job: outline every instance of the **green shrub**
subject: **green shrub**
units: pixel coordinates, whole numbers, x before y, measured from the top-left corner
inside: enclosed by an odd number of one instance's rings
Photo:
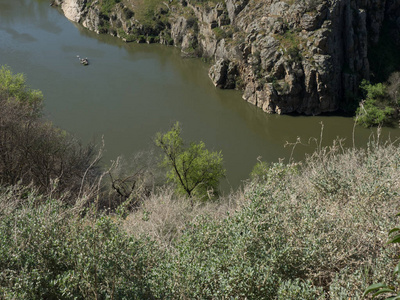
[[[134,12],[133,11],[126,7],[124,7],[123,12],[125,19],[129,19],[128,20],[132,18],[134,16]]]
[[[115,5],[121,2],[121,0],[101,0],[100,3],[101,10],[100,8],[101,13],[105,15],[105,16],[109,16],[108,15],[111,11]]]
[[[83,218],[79,217],[78,211],[66,208],[62,203],[32,194],[13,210],[7,209],[7,215],[4,209],[10,204],[22,200],[17,198],[8,199],[8,205],[4,205],[7,200],[7,193],[2,192],[0,196],[0,235],[0,298],[6,299],[143,299],[151,297],[147,283],[148,275],[152,265],[150,257],[155,252],[150,243],[143,239],[135,239],[126,235],[111,218],[106,216],[90,217],[90,214]]]
[[[156,30],[150,34],[158,35],[160,29],[157,23],[162,23],[164,27],[168,22],[168,13],[164,12],[165,5],[164,5],[162,0],[145,0],[147,1],[142,1],[137,4],[135,11],[135,18],[143,25],[154,30]],[[158,27],[158,33],[156,31]],[[149,32],[145,32],[146,34]]]
[[[0,70],[0,102],[14,101],[22,106],[27,105],[29,108],[31,114],[37,116],[41,112],[43,97],[42,93],[38,90],[34,90],[30,88],[26,85],[25,78],[23,74],[13,74],[10,68],[6,66],[2,66]]]
[[[371,293],[374,299],[377,295],[389,294],[390,296],[384,299],[400,299],[400,291],[398,285],[399,281],[400,269],[400,261],[394,269],[394,275],[396,275],[396,286],[390,283],[387,284],[383,283],[377,283],[373,284],[366,288],[363,296]],[[400,227],[395,227],[389,231],[389,236],[390,238],[388,244],[396,244],[400,243]],[[397,216],[400,216],[398,213]]]
[[[313,225],[309,224],[301,236],[294,237],[287,229],[297,223],[294,219],[288,227],[282,225],[282,220],[276,212],[282,209],[283,203],[278,203],[273,200],[273,195],[260,187],[256,187],[249,196],[252,202],[240,212],[221,221],[213,221],[206,217],[200,217],[188,227],[176,248],[177,253],[169,258],[169,262],[155,270],[160,278],[156,280],[159,284],[158,288],[165,293],[156,294],[158,297],[171,299],[175,297],[196,299],[229,298],[275,299],[283,279],[303,277],[307,275],[307,267],[314,258],[313,252],[317,249],[317,245],[313,246],[311,241],[297,244],[305,235],[306,230],[310,230]]]
[[[284,282],[280,284],[279,289],[277,293],[277,300],[297,299],[308,300],[325,299],[325,294],[322,289],[323,288],[318,288],[314,287],[312,283],[308,281],[302,281],[298,279],[294,280],[289,280]]]
[[[195,196],[202,198],[206,198],[210,190],[216,194],[218,187],[220,178],[226,174],[222,164],[222,154],[219,152],[211,152],[205,148],[204,142],[192,143],[186,147],[181,136],[181,128],[177,121],[168,133],[160,133],[156,134],[155,143],[164,153],[164,159],[163,164],[168,170],[167,176],[171,182],[175,184],[178,192],[182,194],[186,194],[190,197]]]
[[[298,62],[302,60],[302,57],[301,52],[299,47],[301,42],[301,37],[300,37],[298,32],[294,29],[289,29],[284,32],[284,33],[280,35],[276,35],[276,38],[280,41],[281,45],[281,46],[284,50],[285,54],[288,56],[288,61],[291,62]]]
[[[218,41],[222,39],[230,38],[232,37],[232,33],[231,32],[224,29],[220,27],[216,27],[212,29],[216,38]]]
[[[301,52],[298,46],[292,46],[287,50],[288,60],[289,63],[296,62],[301,62],[302,58]]]
[[[187,19],[186,22],[187,20],[187,27],[189,28],[193,28],[193,29],[195,33],[199,31],[198,24],[198,20],[194,15],[190,15]]]
[[[361,102],[359,107],[356,112],[356,120],[357,124],[367,127],[375,126],[380,125],[390,125],[393,121],[393,113],[395,112],[395,108],[390,103],[389,97],[386,90],[386,86],[384,84],[380,83],[373,85],[364,80],[361,85],[361,89],[365,92],[365,99]]]

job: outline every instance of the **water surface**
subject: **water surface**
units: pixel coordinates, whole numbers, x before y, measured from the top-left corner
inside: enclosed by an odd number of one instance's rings
[[[147,151],[153,147],[152,139],[157,131],[166,131],[176,120],[182,123],[185,140],[203,140],[208,148],[222,151],[228,179],[224,182],[225,190],[231,187],[236,188],[246,178],[259,157],[274,163],[281,158],[289,159],[291,147],[284,147],[285,141],[294,142],[300,136],[305,143],[311,137],[320,137],[320,122],[324,122],[324,141],[328,144],[337,136],[347,139],[347,146],[352,144],[353,121],[349,118],[339,117],[298,117],[269,115],[242,100],[240,92],[219,90],[214,87],[207,75],[208,66],[198,59],[181,59],[179,49],[160,45],[128,44],[107,35],[97,35],[69,21],[55,8],[49,6],[50,0],[0,0],[0,65],[9,65],[14,72],[25,72],[29,85],[44,92],[46,116],[58,126],[71,132],[84,141],[88,141],[94,138],[98,141],[104,136],[106,147],[105,162],[110,161],[120,155],[128,156],[139,151]],[[356,127],[356,145],[364,145],[372,131]],[[315,146],[296,147],[295,159],[303,158],[305,151],[311,151]],[[78,63],[77,55],[90,58],[90,65],[86,67]],[[393,138],[399,134],[399,130],[385,130],[386,135],[389,131]]]

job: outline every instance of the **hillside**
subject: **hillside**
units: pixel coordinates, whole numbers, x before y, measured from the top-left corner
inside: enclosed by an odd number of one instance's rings
[[[135,167],[119,159],[107,170],[98,163],[102,153],[91,145],[83,146],[69,134],[42,118],[42,93],[27,86],[22,74],[13,75],[7,67],[1,67],[0,75],[0,299],[280,299],[361,299],[363,292],[371,283],[383,282],[398,287],[398,281],[392,271],[399,259],[399,248],[387,244],[387,231],[395,226],[399,203],[400,175],[399,171],[400,153],[398,142],[380,141],[380,130],[363,149],[345,148],[342,140],[337,140],[329,147],[322,147],[320,140],[315,140],[316,150],[301,162],[288,164],[259,162],[242,189],[225,196],[207,200],[199,194],[182,193],[177,181],[154,180],[156,175],[164,171],[159,162],[142,164]],[[183,149],[177,129],[157,136],[158,144],[168,141],[168,149]],[[203,147],[193,144],[175,157],[178,162],[188,158],[197,171],[201,169],[193,148],[205,153]],[[203,154],[200,163],[206,166]]]

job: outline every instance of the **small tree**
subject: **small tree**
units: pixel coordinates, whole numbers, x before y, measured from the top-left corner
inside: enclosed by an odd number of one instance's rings
[[[365,92],[365,97],[363,101],[361,101],[360,105],[356,112],[356,120],[357,124],[367,127],[382,125],[390,125],[393,120],[394,108],[395,104],[390,102],[390,98],[387,92],[387,87],[382,83],[378,83],[374,85],[364,80],[361,85],[361,89]]]
[[[12,100],[20,105],[29,107],[30,111],[29,114],[33,116],[38,116],[41,112],[43,99],[43,95],[41,91],[29,88],[26,84],[25,76],[21,73],[17,74],[13,74],[10,68],[6,66],[2,66],[0,69],[0,101],[10,101]]]
[[[167,167],[168,171],[167,176],[170,181],[176,184],[177,191],[182,194],[186,194],[190,197],[194,195],[204,198],[210,190],[216,191],[221,177],[225,176],[225,170],[222,162],[223,160],[221,152],[211,152],[206,149],[204,142],[195,143],[191,143],[186,148],[181,135],[181,128],[177,121],[172,127],[170,131],[166,133],[157,133],[155,140],[156,145],[161,148],[165,155],[163,161],[163,165]]]

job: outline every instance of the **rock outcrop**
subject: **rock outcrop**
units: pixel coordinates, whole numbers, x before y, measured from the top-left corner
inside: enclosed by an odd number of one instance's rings
[[[114,7],[106,9],[100,5],[100,1],[74,0],[56,0],[55,3],[59,5],[69,19],[99,33],[108,33],[122,38],[127,41],[146,42],[156,42],[180,46],[185,56],[200,56],[211,58],[215,63],[210,69],[209,76],[218,88],[230,89],[234,88],[243,90],[243,99],[259,107],[269,113],[286,113],[317,114],[336,111],[349,105],[357,93],[360,81],[370,76],[368,53],[369,46],[378,42],[384,22],[390,23],[393,37],[400,46],[400,0],[262,0],[222,0],[218,1],[184,0],[161,1],[155,7],[145,7],[134,0],[116,1]]]

